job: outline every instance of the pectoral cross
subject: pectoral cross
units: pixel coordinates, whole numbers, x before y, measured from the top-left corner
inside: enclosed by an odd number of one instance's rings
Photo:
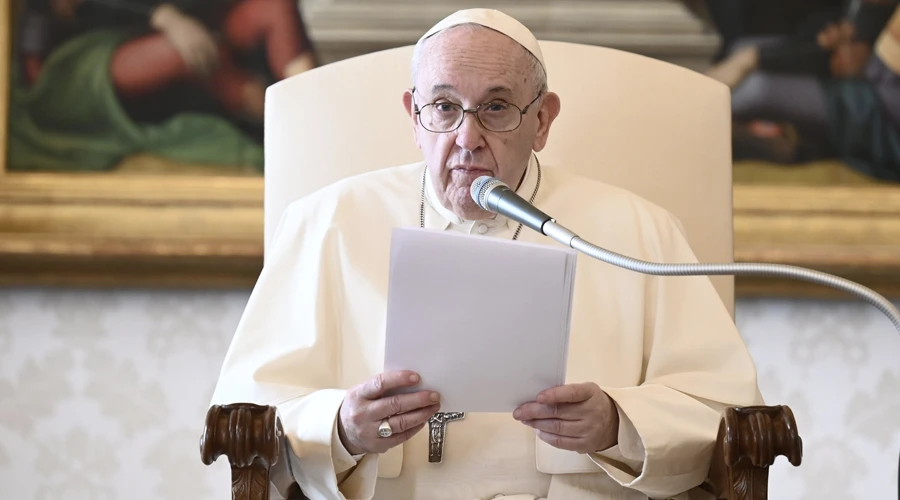
[[[428,420],[429,432],[429,463],[441,463],[446,430],[446,425],[450,422],[465,418],[465,412],[456,412],[444,413],[438,412]]]

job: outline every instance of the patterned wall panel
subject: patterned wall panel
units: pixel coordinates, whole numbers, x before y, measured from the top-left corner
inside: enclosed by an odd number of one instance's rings
[[[200,463],[198,441],[207,405],[224,354],[247,298],[248,292],[133,292],[0,289],[0,497],[21,500],[100,500],[229,499],[229,471],[223,459],[209,468]],[[900,337],[881,314],[866,304],[847,302],[744,300],[738,304],[737,319],[758,364],[762,389],[768,403],[792,405],[805,443],[804,464],[796,470],[781,459],[772,473],[770,498],[778,500],[818,498],[866,499],[896,498],[898,454],[900,439]]]

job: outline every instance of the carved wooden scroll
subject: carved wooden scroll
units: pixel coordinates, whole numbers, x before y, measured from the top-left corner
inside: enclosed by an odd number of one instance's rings
[[[757,406],[753,407],[732,407],[725,410],[721,423],[708,481],[705,486],[722,500],[763,500],[767,498],[768,470],[778,456],[785,456],[792,465],[800,466],[802,454],[802,443],[792,411],[786,406]]]
[[[231,465],[232,473],[232,500],[269,500],[269,471],[277,462],[281,451],[283,431],[274,407],[243,403],[222,406],[214,405],[208,411],[204,431],[200,441],[201,456],[204,464],[209,465],[216,461],[220,455],[226,455]]]

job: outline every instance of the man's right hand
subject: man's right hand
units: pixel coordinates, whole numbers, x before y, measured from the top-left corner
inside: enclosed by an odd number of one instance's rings
[[[416,434],[439,409],[439,393],[428,391],[422,391],[385,397],[385,393],[394,389],[414,386],[419,383],[419,375],[410,371],[395,371],[382,373],[348,391],[339,412],[339,434],[342,444],[352,456],[367,453],[382,453],[406,441]],[[393,431],[392,436],[386,438],[379,435],[378,428],[386,417]]]

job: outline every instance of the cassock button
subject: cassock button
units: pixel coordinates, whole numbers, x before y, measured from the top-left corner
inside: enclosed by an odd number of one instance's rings
[[[484,234],[488,231],[488,227],[484,224],[483,223],[478,225],[477,230],[479,234]]]

